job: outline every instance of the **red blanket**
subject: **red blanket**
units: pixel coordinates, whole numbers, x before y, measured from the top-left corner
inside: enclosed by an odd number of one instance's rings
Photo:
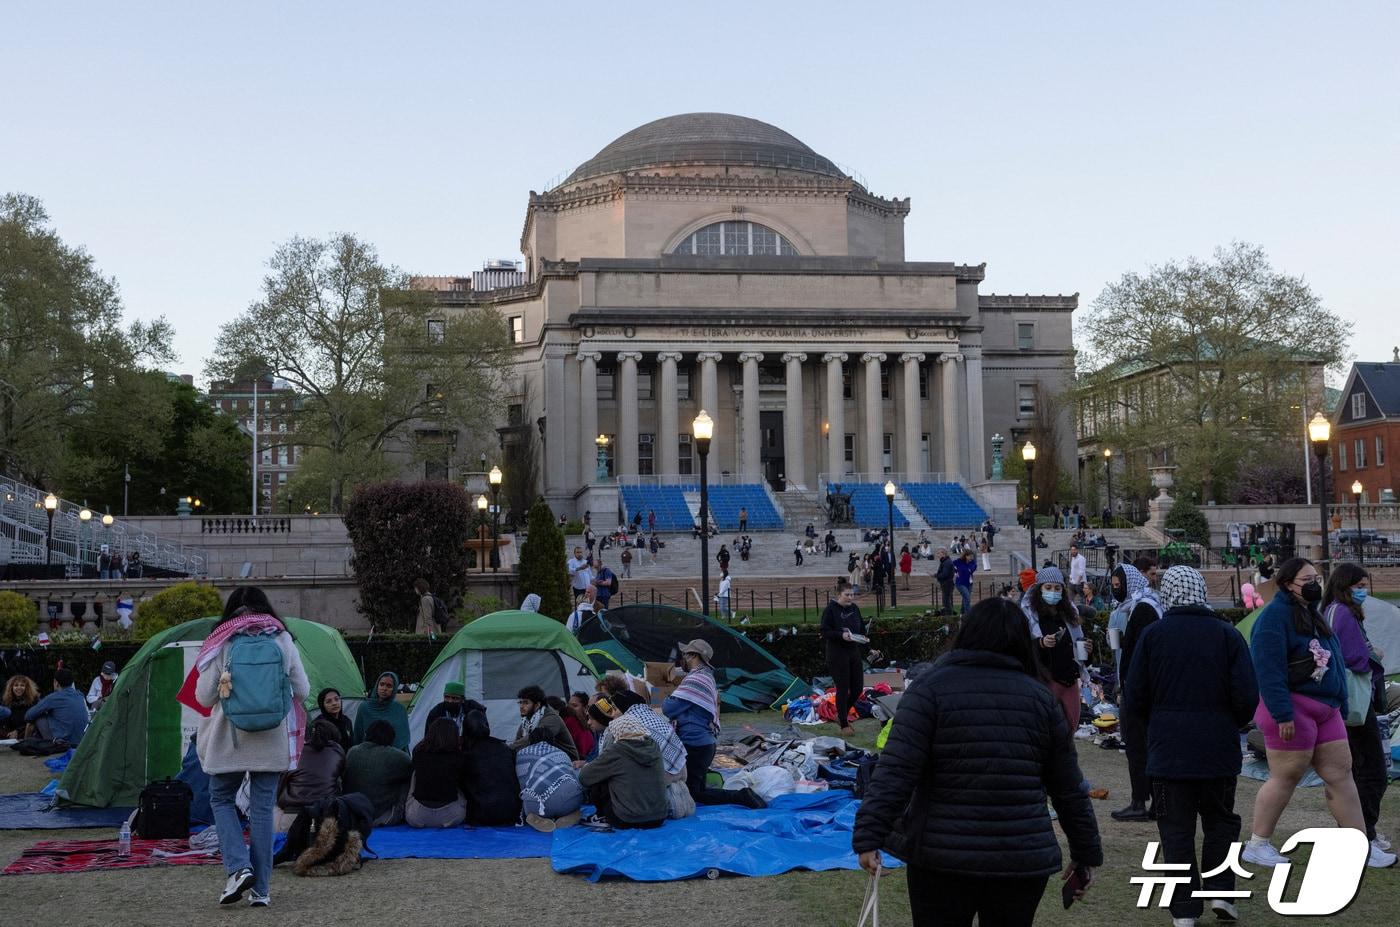
[[[172,853],[183,853],[190,849],[187,840],[151,840],[133,839],[130,857],[118,857],[116,840],[74,841],[41,841],[26,850],[0,874],[6,875],[56,873],[72,873],[171,865],[195,865],[215,863],[219,861],[217,853],[198,856],[163,858],[153,855],[156,850]]]

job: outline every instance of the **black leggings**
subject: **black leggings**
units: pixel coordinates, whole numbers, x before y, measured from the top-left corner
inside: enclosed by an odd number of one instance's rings
[[[1369,711],[1365,723],[1357,727],[1348,727],[1347,731],[1352,761],[1352,775],[1357,788],[1368,838],[1374,840],[1376,825],[1379,817],[1381,801],[1388,785],[1387,764],[1375,711]]]
[[[939,872],[912,865],[906,868],[913,927],[970,927],[975,915],[981,927],[1031,927],[1048,882],[1048,876],[991,878]]]
[[[708,773],[716,753],[716,745],[712,743],[704,746],[686,746],[686,781],[687,789],[695,802],[703,805],[742,804],[735,791],[709,788],[706,783]]]
[[[827,653],[827,663],[829,673],[833,679],[836,691],[837,724],[840,728],[850,725],[849,714],[863,688],[863,666],[859,648],[853,645],[844,646],[828,644]]]

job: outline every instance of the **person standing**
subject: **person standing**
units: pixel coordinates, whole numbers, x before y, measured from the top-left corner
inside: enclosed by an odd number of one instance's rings
[[[656,518],[654,510],[648,510],[647,519],[647,533],[654,536],[656,532]]]
[[[1334,567],[1326,587],[1322,604],[1323,616],[1336,635],[1349,677],[1361,685],[1348,687],[1347,735],[1352,762],[1352,776],[1357,789],[1368,838],[1378,862],[1395,858],[1376,831],[1381,802],[1388,785],[1388,762],[1373,701],[1373,692],[1378,685],[1384,692],[1383,654],[1369,642],[1365,628],[1365,603],[1369,595],[1369,574],[1355,563],[1341,563]],[[1361,698],[1361,687],[1365,689],[1365,706],[1353,704],[1352,697]]]
[[[953,563],[954,577],[954,583],[961,598],[961,614],[966,615],[971,607],[971,590],[972,578],[977,569],[973,551],[969,549],[963,551],[962,555]]]
[[[1158,620],[1164,610],[1156,593],[1149,585],[1146,577],[1134,565],[1123,563],[1116,566],[1110,577],[1111,594],[1119,604],[1109,618],[1110,642],[1117,638],[1119,646],[1114,652],[1117,667],[1120,704],[1137,640],[1152,623]],[[1130,781],[1130,804],[1124,808],[1110,813],[1111,819],[1122,822],[1144,822],[1152,819],[1154,812],[1147,806],[1152,797],[1152,785],[1147,773],[1147,752],[1146,733],[1135,715],[1120,714],[1120,731],[1127,761]]]
[[[580,546],[574,546],[573,551],[573,556],[566,561],[566,568],[570,577],[570,584],[573,597],[575,603],[583,595],[588,586],[591,579],[589,568],[589,559],[584,556],[584,549]]]
[[[738,529],[741,533],[747,531],[747,507],[741,506],[738,513]]]
[[[905,861],[912,920],[915,927],[971,924],[975,915],[987,927],[1030,927],[1051,875],[1061,871],[1062,857],[1047,806],[1047,795],[1068,841],[1070,860],[1062,878],[1077,872],[1084,881],[1073,897],[1082,897],[1104,859],[1093,810],[1063,715],[1040,679],[1040,667],[1016,604],[994,597],[978,603],[965,618],[951,650],[909,688],[898,706],[890,735],[856,815],[851,845],[864,869],[873,873],[880,869],[882,849]]]
[[[906,582],[906,590],[910,590],[910,579],[912,571],[913,560],[909,545],[905,543],[901,550],[899,561],[899,570]]]
[[[435,604],[434,597],[425,578],[420,577],[414,581],[414,590],[418,597],[418,604],[415,623],[415,634],[434,636],[436,631],[435,620]]]
[[[953,610],[952,603],[953,599],[955,572],[954,564],[947,548],[938,548],[937,553],[938,564],[935,574],[935,579],[939,586],[941,594],[941,614],[951,617]]]
[[[730,573],[722,568],[716,598],[720,617],[727,622],[732,619],[733,612],[731,607],[732,581]]]
[[[1216,872],[1205,880],[1205,892],[1234,892],[1236,874],[1224,863],[1240,835],[1241,819],[1234,809],[1237,778],[1242,765],[1238,731],[1250,721],[1258,701],[1258,690],[1248,648],[1239,632],[1207,606],[1206,582],[1199,572],[1185,565],[1167,569],[1161,584],[1166,613],[1142,633],[1133,657],[1122,709],[1146,731],[1147,749],[1146,771],[1152,780],[1163,864],[1190,864],[1191,884],[1174,893],[1170,909],[1175,925],[1191,925],[1204,913],[1200,872]],[[1221,920],[1235,921],[1239,914],[1226,896],[1212,899],[1211,908]],[[1199,864],[1195,852],[1197,818],[1204,833]]]
[[[1069,548],[1069,572],[1068,583],[1073,591],[1074,596],[1078,597],[1083,586],[1087,579],[1087,558],[1081,553],[1077,544],[1071,544]]]
[[[722,544],[716,555],[716,559],[721,570],[727,571],[731,558],[731,554],[726,545]]]
[[[1063,573],[1056,567],[1046,566],[1035,575],[1034,583],[1022,598],[1021,607],[1030,629],[1030,636],[1036,639],[1036,652],[1048,678],[1051,691],[1062,706],[1070,734],[1078,730],[1081,712],[1080,668],[1075,659],[1073,641],[1070,629],[1075,617],[1074,610],[1065,595]]]
[[[620,553],[621,573],[622,578],[631,578],[631,565],[633,561],[632,545],[624,545]]]
[[[864,671],[860,647],[866,641],[867,626],[855,601],[851,585],[847,580],[837,580],[835,593],[823,612],[821,620],[821,635],[824,641],[828,671],[835,685],[837,722],[843,735],[849,736],[855,733],[850,720],[850,713],[862,687]]]
[[[210,777],[210,799],[223,863],[227,878],[218,903],[225,905],[236,903],[249,890],[252,906],[268,906],[273,852],[275,798],[278,781],[300,755],[307,720],[303,703],[311,688],[296,645],[264,593],[256,587],[242,586],[231,592],[222,614],[194,659],[194,699],[203,717],[199,724],[196,747],[201,766]],[[248,840],[246,844],[235,798],[246,777],[249,783]],[[256,730],[252,718],[274,705],[284,706],[282,721]],[[271,646],[281,653],[281,665],[271,667],[260,659]]]
[[[803,565],[804,559],[801,539],[796,542],[794,549],[795,566],[799,567]]]
[[[593,562],[594,576],[593,585],[595,589],[595,609],[604,610],[608,608],[611,597],[617,592],[619,584],[616,575],[602,562],[601,558],[595,558]]]
[[[657,556],[660,544],[656,534],[652,532],[649,537],[648,546],[648,550],[651,564],[655,565],[657,561]]]

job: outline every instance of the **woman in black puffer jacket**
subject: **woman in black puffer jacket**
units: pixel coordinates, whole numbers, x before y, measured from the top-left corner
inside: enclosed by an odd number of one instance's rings
[[[1015,604],[997,597],[977,603],[964,621],[952,649],[908,689],[898,708],[890,736],[857,815],[852,844],[866,870],[875,871],[882,848],[908,863],[908,882],[914,925],[970,925],[975,914],[983,924],[1030,925],[1050,875],[1060,871],[1062,858],[1045,802],[1049,794],[1069,843],[1071,859],[1065,877],[1077,866],[1091,872],[1103,863],[1098,830],[1062,711],[1043,681],[1024,616]]]

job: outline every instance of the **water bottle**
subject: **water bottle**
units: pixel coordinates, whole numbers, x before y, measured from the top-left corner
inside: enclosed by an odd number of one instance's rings
[[[132,842],[132,832],[129,822],[123,822],[119,831],[118,846],[118,857],[129,857],[131,854]]]

